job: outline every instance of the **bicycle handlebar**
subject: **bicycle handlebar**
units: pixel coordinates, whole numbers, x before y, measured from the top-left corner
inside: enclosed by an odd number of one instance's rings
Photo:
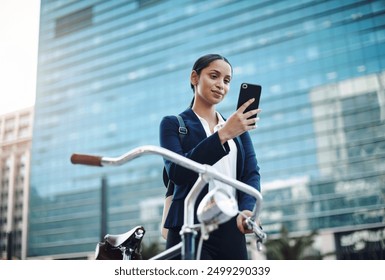
[[[250,195],[256,198],[257,202],[254,208],[253,213],[251,218],[255,221],[259,216],[262,204],[262,196],[259,191],[244,183],[217,172],[212,166],[201,164],[164,148],[155,146],[148,145],[138,147],[118,157],[108,157],[80,154],[73,154],[70,161],[74,164],[78,164],[96,166],[120,166],[133,159],[145,154],[154,154],[159,155],[179,165],[196,172],[200,175],[200,183],[196,184],[190,192],[192,195],[187,197],[187,200],[191,200],[195,203],[196,194],[193,192],[199,193],[201,190],[203,185],[212,179],[218,180]],[[261,230],[255,229],[254,233],[262,240],[266,238],[266,234]],[[191,223],[191,215],[185,212],[185,223],[188,219]]]
[[[73,154],[71,157],[71,162],[74,164],[79,164],[95,166],[102,166],[101,160],[102,162],[102,157],[98,156],[89,155],[81,154]]]

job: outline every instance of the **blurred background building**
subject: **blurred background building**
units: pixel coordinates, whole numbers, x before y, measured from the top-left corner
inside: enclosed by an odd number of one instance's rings
[[[0,259],[21,259],[27,257],[22,252],[22,248],[26,248],[27,236],[28,206],[29,181],[30,169],[30,157],[32,136],[33,120],[33,108],[32,107],[9,113],[0,116]]]
[[[244,81],[263,85],[259,127],[251,133],[261,170],[264,201],[262,222],[270,238],[276,238],[283,225],[294,237],[319,230],[318,247],[323,253],[335,252],[335,258],[380,258],[384,257],[385,227],[385,2],[349,0],[339,1],[312,0],[294,1],[191,1],[121,0],[105,1],[91,0],[75,1],[41,0],[41,11],[38,74],[31,165],[28,242],[25,252],[27,258],[86,258],[92,256],[96,244],[104,233],[122,233],[139,224],[146,227],[145,244],[161,241],[159,230],[165,189],[162,180],[162,159],[155,156],[145,156],[120,167],[94,167],[70,165],[71,153],[86,153],[105,156],[118,156],[140,145],[158,145],[158,125],[163,115],[175,115],[187,107],[192,97],[189,81],[191,67],[196,59],[205,53],[221,53],[229,59],[234,69],[231,91],[218,109],[228,117],[235,109],[240,84]],[[101,207],[102,185],[106,187],[107,209]],[[106,227],[102,227],[101,217],[107,218]]]

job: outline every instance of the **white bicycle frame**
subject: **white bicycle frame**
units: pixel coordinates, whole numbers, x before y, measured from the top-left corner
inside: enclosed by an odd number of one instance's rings
[[[246,184],[217,172],[212,166],[198,163],[164,148],[155,146],[148,145],[138,147],[118,157],[108,157],[80,154],[73,154],[70,161],[74,164],[79,164],[97,166],[119,166],[140,156],[147,154],[159,155],[179,165],[198,173],[198,179],[187,196],[184,202],[185,209],[184,214],[184,223],[181,232],[182,242],[155,256],[151,259],[164,259],[173,254],[177,251],[181,250],[182,254],[182,259],[187,260],[195,259],[195,237],[197,233],[196,229],[198,225],[194,225],[194,206],[199,194],[207,183],[212,180],[218,180],[250,195],[256,198],[256,202],[251,217],[247,218],[246,222],[250,229],[252,229],[257,239],[257,249],[260,250],[262,242],[266,239],[266,235],[260,226],[255,223],[260,213],[262,205],[262,196],[260,192],[254,188]]]

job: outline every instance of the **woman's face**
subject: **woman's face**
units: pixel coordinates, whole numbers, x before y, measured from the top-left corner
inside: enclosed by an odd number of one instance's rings
[[[223,100],[228,91],[230,87],[231,75],[231,67],[226,61],[222,60],[216,60],[208,64],[210,65],[202,70],[199,76],[195,71],[192,73],[191,80],[192,84],[195,85],[195,98],[200,100],[208,105],[213,105],[217,104]]]

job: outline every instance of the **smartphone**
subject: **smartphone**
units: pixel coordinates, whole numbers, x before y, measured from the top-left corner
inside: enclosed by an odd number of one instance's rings
[[[237,109],[241,106],[246,102],[252,98],[255,98],[254,102],[248,106],[244,112],[247,112],[251,110],[258,109],[259,105],[262,88],[260,85],[253,84],[247,83],[242,83],[240,87],[240,91],[238,100]],[[254,115],[249,118],[254,118],[257,116],[255,115]]]

